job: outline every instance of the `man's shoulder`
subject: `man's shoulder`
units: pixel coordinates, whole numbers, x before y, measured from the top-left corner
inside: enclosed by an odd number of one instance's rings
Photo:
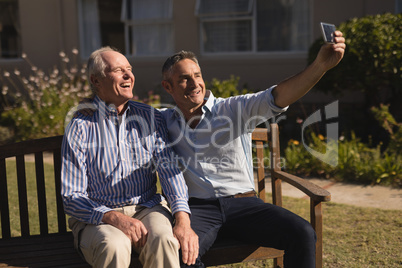
[[[76,111],[72,117],[73,118],[66,118],[65,126],[69,125],[73,125],[77,127],[84,127],[84,128],[90,124],[98,120],[98,116],[96,116],[97,110],[93,111],[89,112],[91,113],[86,112]]]
[[[169,118],[174,114],[175,110],[174,108],[160,108],[157,110],[161,113],[162,117],[166,120],[164,121],[168,121]]]
[[[133,109],[135,111],[139,111],[147,113],[153,113],[160,114],[160,112],[158,110],[151,106],[147,104],[135,101],[129,101],[130,110],[131,109]]]

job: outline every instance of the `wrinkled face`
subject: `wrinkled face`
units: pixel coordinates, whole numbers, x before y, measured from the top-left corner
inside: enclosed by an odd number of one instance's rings
[[[166,81],[162,83],[167,92],[172,96],[176,103],[179,108],[183,111],[192,111],[202,106],[204,102],[205,93],[206,93],[205,85],[200,68],[196,63],[189,59],[185,59],[180,61],[173,67],[172,74],[170,78],[170,82]]]
[[[132,68],[125,56],[115,51],[107,51],[102,53],[102,57],[107,66],[105,70],[105,77],[97,76],[91,76],[92,83],[97,87],[99,97],[104,101],[109,104],[114,104],[118,109],[120,111],[119,107],[122,107],[129,100],[133,98],[133,90],[135,78],[132,72]]]

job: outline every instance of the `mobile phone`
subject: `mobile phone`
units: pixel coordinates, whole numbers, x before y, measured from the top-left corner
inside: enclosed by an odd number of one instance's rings
[[[322,22],[320,23],[321,27],[323,36],[325,42],[330,43],[335,43],[334,37],[335,39],[334,33],[336,29],[335,25],[333,24],[331,24]]]

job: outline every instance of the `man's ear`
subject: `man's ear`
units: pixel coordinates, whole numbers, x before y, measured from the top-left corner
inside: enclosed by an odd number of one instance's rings
[[[170,94],[174,93],[173,92],[173,89],[171,84],[167,80],[163,80],[161,83],[164,89]]]
[[[99,77],[95,75],[91,75],[90,79],[92,84],[97,87],[98,87],[99,83],[100,83],[99,78]]]

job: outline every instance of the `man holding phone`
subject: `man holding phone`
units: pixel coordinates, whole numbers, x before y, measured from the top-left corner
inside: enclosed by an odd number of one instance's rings
[[[162,69],[163,80],[162,85],[176,102],[177,108],[162,111],[168,127],[171,144],[183,163],[184,168],[183,172],[189,192],[189,203],[191,211],[191,225],[199,238],[199,254],[196,265],[183,267],[205,267],[201,259],[202,255],[213,245],[218,233],[248,243],[285,250],[284,261],[286,267],[314,267],[316,235],[310,223],[286,209],[264,202],[256,196],[254,189],[254,180],[251,162],[251,143],[250,134],[256,126],[286,110],[288,106],[304,96],[321,78],[327,71],[337,65],[343,57],[345,48],[345,40],[339,30],[334,33],[334,43],[323,45],[314,62],[300,73],[261,92],[226,98],[216,98],[206,89],[197,57],[190,51],[180,51],[166,60]]]

